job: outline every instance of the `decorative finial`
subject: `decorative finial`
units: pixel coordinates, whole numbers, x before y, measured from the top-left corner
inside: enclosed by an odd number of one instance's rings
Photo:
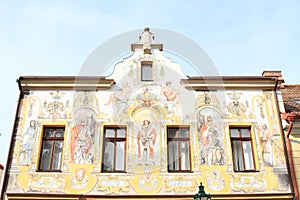
[[[151,50],[154,49],[159,49],[161,51],[163,50],[163,46],[162,44],[158,44],[153,40],[155,40],[154,37],[153,33],[150,32],[150,28],[149,27],[145,27],[143,32],[141,33],[139,37],[139,41],[136,43],[131,45],[131,50],[134,51],[136,49],[143,49],[145,54],[151,54]]]

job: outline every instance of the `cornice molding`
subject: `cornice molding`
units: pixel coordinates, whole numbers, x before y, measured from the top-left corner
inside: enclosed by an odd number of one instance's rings
[[[241,90],[274,90],[276,86],[276,79],[274,78],[268,78],[259,76],[247,77],[236,76],[228,77],[221,76],[217,77],[211,77],[207,76],[209,77],[190,77],[187,79],[182,79],[181,82],[185,87],[186,88],[190,90],[205,90],[203,91],[210,90],[230,89]]]
[[[41,90],[105,90],[111,88],[114,83],[115,83],[113,79],[106,79],[105,77],[93,76],[24,76],[26,77],[21,77],[17,80],[19,83],[19,87],[20,91]]]

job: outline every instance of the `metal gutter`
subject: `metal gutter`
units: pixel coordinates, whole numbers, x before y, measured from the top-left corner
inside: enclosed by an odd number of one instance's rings
[[[289,158],[290,158],[289,154],[287,150],[288,147],[287,147],[289,143],[284,135],[285,135],[284,132],[282,125],[282,122],[280,126],[280,127],[282,135],[282,139],[284,142],[283,141],[284,148],[284,152],[287,165],[287,170],[289,175],[290,181],[292,184],[293,185],[291,189],[294,194],[293,195],[293,199],[295,199],[295,190],[293,182],[294,181],[290,178],[292,177],[291,172],[291,163]],[[280,113],[279,105],[278,100],[277,94],[278,82],[278,77],[275,77],[276,81],[275,88],[274,86],[275,97],[276,103],[277,113]],[[281,118],[282,119],[280,115],[278,115],[278,121],[281,122]]]
[[[299,193],[296,176],[295,168],[293,160],[293,157],[291,145],[289,137],[293,128],[293,123],[295,115],[290,113],[283,113],[282,115],[282,119],[287,120],[289,123],[289,127],[285,136],[287,147],[288,155],[290,164],[292,180],[295,194],[295,200],[299,200]]]

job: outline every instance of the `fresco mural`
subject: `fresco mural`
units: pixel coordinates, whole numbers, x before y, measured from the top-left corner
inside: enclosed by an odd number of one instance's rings
[[[197,114],[197,120],[198,132],[199,136],[198,138],[199,142],[200,160],[201,165],[225,165],[224,150],[224,137],[222,127],[223,128],[221,115],[219,111],[212,107],[204,107],[200,108]]]
[[[65,119],[70,117],[70,102],[71,101],[67,100],[64,101],[65,92],[57,91],[55,92],[49,92],[50,98],[44,98],[43,104],[41,105],[40,106],[40,112],[38,116],[38,118],[43,119],[50,119],[54,120],[59,119]],[[32,110],[31,112],[29,108],[29,113],[32,113]]]
[[[35,120],[31,120],[30,123],[30,125],[25,132],[24,131],[23,138],[20,152],[19,161],[19,165],[30,165],[30,161],[32,153],[32,150],[34,146],[35,133],[36,129],[36,122]]]
[[[248,110],[249,104],[248,100],[242,101],[241,97],[243,94],[242,92],[234,91],[233,92],[229,92],[226,94],[230,97],[231,101],[226,106],[227,112],[228,110],[227,118],[246,118],[246,111]]]
[[[263,159],[265,166],[269,166],[267,167],[273,166],[273,136],[267,125],[268,124],[264,124],[260,126],[262,127],[257,126],[256,128],[259,130],[260,136],[260,141],[262,149],[262,153]]]
[[[157,134],[155,128],[153,127],[152,126],[150,121],[146,119],[145,119],[139,131],[138,130],[137,138],[138,154],[139,164],[144,165],[150,165],[154,164],[155,165],[154,157],[154,153],[155,149],[154,146],[156,142],[156,138]]]
[[[71,130],[71,146],[70,148],[71,162],[78,164],[89,163],[89,164],[93,163],[93,158],[94,154],[93,150],[95,133],[95,126],[94,115],[93,111],[90,110],[85,108],[81,108],[75,115],[75,119],[78,118],[81,120],[79,122],[75,123]]]
[[[71,163],[82,164],[92,164],[94,160],[94,148],[96,129],[96,113],[98,102],[95,96],[91,93],[86,93],[80,95],[75,99],[74,104],[75,109],[74,114],[74,125],[71,129],[70,136],[71,134],[70,149],[70,157]]]
[[[158,50],[147,55],[142,52],[134,52],[132,56],[117,64],[112,75],[108,77],[114,79],[115,84],[110,88],[91,91],[36,91],[24,100],[24,108],[19,120],[17,128],[16,147],[13,155],[15,160],[10,167],[12,172],[9,176],[9,192],[49,193],[91,195],[142,195],[152,195],[165,196],[194,194],[200,181],[206,186],[206,192],[220,195],[254,193],[289,193],[290,189],[281,136],[273,91],[264,92],[260,89],[255,90],[197,91],[185,88],[180,79],[187,78],[181,71],[180,66],[164,57]],[[63,155],[63,166],[60,172],[39,172],[36,168],[38,160],[38,151],[34,152],[41,139],[42,128],[44,124],[65,126],[65,133]],[[253,125],[253,145],[257,151],[255,152],[257,172],[237,173],[233,170],[231,159],[230,139],[228,135],[229,124],[243,125],[243,123]],[[178,126],[183,125],[190,128],[191,153],[191,173],[168,173],[167,144],[165,131],[167,126]],[[106,125],[126,127],[127,133],[125,153],[126,161],[125,172],[108,173],[101,169],[105,156],[103,152],[103,129]],[[141,81],[139,65],[145,61],[153,62],[153,81]],[[183,106],[184,96],[188,101]],[[171,72],[177,76],[170,76]],[[187,98],[188,93],[192,98]],[[224,93],[222,97],[219,93]]]

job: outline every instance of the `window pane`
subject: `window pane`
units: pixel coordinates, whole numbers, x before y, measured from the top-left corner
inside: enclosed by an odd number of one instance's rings
[[[43,144],[42,154],[41,158],[40,169],[50,169],[51,152],[52,145],[52,141],[44,141]]]
[[[169,170],[179,170],[179,164],[178,155],[178,151],[177,142],[169,142],[168,147],[168,164]]]
[[[232,137],[239,137],[238,130],[239,129],[230,129],[231,138]]]
[[[233,155],[234,165],[234,169],[238,171],[244,170],[243,158],[242,151],[241,142],[239,141],[232,141]]]
[[[106,129],[105,132],[105,137],[110,138],[114,138],[115,136],[115,129]]]
[[[250,137],[250,130],[248,129],[241,129],[242,138],[243,137]]]
[[[168,138],[175,138],[177,134],[177,129],[168,129]]]
[[[45,132],[44,137],[54,137],[54,133],[55,129],[51,128],[45,128]]]
[[[61,141],[56,141],[54,147],[53,157],[52,164],[52,169],[55,170],[59,170],[61,166],[62,152],[63,142]]]
[[[103,163],[104,164],[103,167],[104,170],[109,170],[107,171],[113,170],[114,158],[114,143],[112,142],[107,141],[106,143],[105,141],[105,150],[104,154]]]
[[[142,80],[152,80],[152,65],[150,64],[142,64]]]
[[[190,170],[189,154],[189,142],[181,142],[180,145],[180,149],[181,153],[180,151],[181,166],[181,170]]]
[[[116,153],[116,169],[114,170],[125,170],[125,152],[124,154],[125,148],[125,142],[117,142]]]
[[[56,129],[56,137],[64,137],[64,129]]]
[[[247,142],[243,142],[244,159],[245,161],[245,169],[248,170],[254,170],[254,166],[253,159],[252,151],[251,142],[249,141],[245,141]]]
[[[125,138],[125,131],[126,133],[125,129],[117,129],[117,137],[120,138]]]
[[[178,137],[187,138],[188,136],[188,130],[186,129],[180,129],[179,132],[180,132],[180,136]]]

